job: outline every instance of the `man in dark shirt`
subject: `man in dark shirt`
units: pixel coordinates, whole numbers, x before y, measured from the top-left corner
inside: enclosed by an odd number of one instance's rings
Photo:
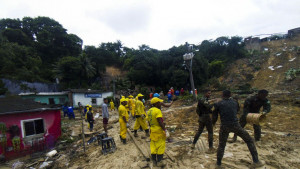
[[[199,127],[197,132],[194,138],[191,149],[194,149],[197,142],[204,129],[205,126],[208,132],[209,150],[210,151],[207,151],[212,153],[214,151],[213,146],[213,128],[211,119],[210,115],[212,112],[212,110],[211,110],[213,106],[211,99],[210,101],[211,91],[209,90],[205,90],[204,97],[199,100],[198,102],[197,109],[196,111],[199,116]]]
[[[244,103],[243,113],[241,117],[240,118],[240,126],[244,128],[247,123],[246,118],[249,112],[250,113],[260,113],[260,110],[262,106],[263,108],[263,112],[262,110],[261,114],[265,115],[270,112],[271,108],[270,101],[266,98],[268,95],[268,91],[266,90],[259,90],[257,95],[247,98]],[[253,124],[255,141],[259,141],[261,137],[261,126],[259,125]],[[234,135],[233,140],[232,138],[231,142],[235,142],[237,139],[237,135]]]
[[[219,144],[217,152],[217,168],[221,168],[221,162],[223,157],[226,144],[228,137],[230,132],[232,132],[239,136],[244,140],[247,145],[250,152],[253,160],[252,167],[259,167],[264,165],[264,163],[258,160],[258,154],[253,140],[246,130],[242,128],[238,122],[238,119],[236,115],[238,110],[238,104],[235,100],[231,98],[231,93],[229,90],[225,90],[224,92],[223,90],[223,100],[219,102],[214,105],[215,107],[214,112],[213,110],[212,121],[212,122],[214,126],[218,118],[218,114],[220,114],[221,124],[219,134]]]

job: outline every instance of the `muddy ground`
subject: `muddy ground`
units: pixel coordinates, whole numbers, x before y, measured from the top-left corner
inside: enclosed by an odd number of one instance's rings
[[[107,168],[158,168],[152,166],[152,162],[147,162],[146,159],[138,149],[131,138],[127,134],[127,145],[120,143],[119,134],[118,111],[112,111],[109,121],[109,130],[108,135],[114,138],[117,148],[115,152],[103,155],[101,151],[101,147],[95,143],[86,146],[86,153],[83,153],[82,142],[80,134],[81,124],[80,117],[75,120],[62,119],[62,128],[63,132],[62,137],[55,148],[59,153],[55,156],[46,160],[54,162],[48,168],[68,168],[75,169],[84,168],[88,169]],[[276,103],[272,105],[272,111],[268,116],[266,125],[262,127],[262,137],[261,141],[254,143],[256,144],[260,159],[267,163],[263,168],[271,169],[276,168],[300,168],[300,126],[299,122],[300,116],[300,110],[299,105],[292,104],[290,105]],[[206,129],[201,136],[198,142],[195,150],[191,151],[191,141],[197,129],[198,123],[198,118],[195,112],[196,104],[191,105],[187,105],[182,101],[178,100],[169,108],[163,108],[164,119],[171,136],[167,145],[166,151],[170,158],[166,154],[164,157],[167,163],[166,168],[214,168],[216,161],[216,153],[212,154],[205,153],[208,146]],[[249,168],[252,159],[245,143],[239,138],[236,143],[227,143],[223,162],[224,168],[235,168],[244,169]],[[146,134],[140,130],[139,136],[136,140],[144,153],[148,155],[150,154],[149,146],[150,142],[149,138],[143,138]],[[219,120],[214,130],[214,147],[217,148],[218,142]],[[38,160],[42,161],[46,158],[42,155],[35,158],[23,159],[26,165]],[[102,125],[102,118],[100,117],[95,124],[95,131],[100,133],[103,132]],[[245,127],[252,137],[253,135],[253,128],[249,124]],[[87,135],[86,140],[94,135],[87,130],[87,123],[84,123]],[[5,163],[3,166],[11,166],[16,160]],[[30,167],[39,168],[41,162]],[[133,127],[133,120],[130,121],[131,127]],[[240,99],[240,104],[244,101]]]

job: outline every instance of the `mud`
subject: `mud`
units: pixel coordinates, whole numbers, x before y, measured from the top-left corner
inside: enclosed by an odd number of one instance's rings
[[[109,125],[108,135],[114,138],[117,148],[115,152],[106,155],[102,154],[101,148],[96,142],[86,146],[86,151],[84,154],[81,137],[81,122],[80,118],[73,120],[63,119],[62,124],[64,129],[62,138],[56,147],[58,154],[53,160],[54,164],[51,168],[63,168],[78,169],[83,168],[87,169],[118,168],[157,168],[142,155],[128,135],[127,136],[127,144],[125,145],[119,140],[119,132],[118,111],[113,111],[109,120]],[[207,133],[206,129],[198,141],[194,150],[191,149],[191,143],[198,126],[198,118],[195,112],[196,108],[196,104],[185,106],[183,101],[178,100],[177,103],[168,108],[162,108],[164,121],[171,136],[166,144],[166,151],[171,158],[165,155],[164,159],[167,163],[166,168],[215,168],[216,158],[216,153],[210,154],[207,153],[208,142],[207,141]],[[298,121],[300,118],[300,107],[291,105],[287,106],[273,103],[271,112],[268,116],[266,125],[262,127],[262,137],[261,141],[254,143],[256,144],[260,160],[266,161],[265,169],[290,168],[300,168],[300,126]],[[224,168],[234,168],[243,169],[249,168],[252,161],[251,156],[245,143],[239,137],[237,143],[227,143],[223,161]],[[150,142],[149,138],[144,138],[145,132],[139,131],[139,137],[135,139],[144,152],[150,156]],[[96,122],[94,128],[96,133],[90,133],[87,128],[87,123],[85,122],[86,141],[95,134],[103,132],[102,121],[101,116]],[[214,147],[217,148],[218,142],[219,120],[214,129]],[[252,126],[248,124],[245,129],[253,136],[253,130]],[[134,122],[131,118],[130,123],[132,129]],[[13,161],[6,165],[11,166]],[[25,160],[25,164],[31,163]]]
[[[300,152],[300,125],[297,123],[300,118],[300,109],[296,106],[272,105],[272,112],[268,115],[267,124],[262,127],[262,137],[261,141],[255,143],[258,151],[260,160],[266,161],[266,165],[261,168],[300,168],[300,160],[299,156]],[[164,157],[167,162],[166,168],[214,168],[216,161],[216,153],[212,154],[205,153],[208,145],[207,138],[207,134],[206,129],[201,136],[194,150],[190,148],[193,137],[197,129],[198,118],[195,112],[196,104],[188,106],[183,106],[183,101],[176,101],[177,103],[168,108],[163,108],[164,120],[171,135],[167,147],[167,153],[173,157],[176,161],[172,161],[165,155]],[[109,135],[115,139],[117,146],[117,151],[107,155],[103,155],[99,146],[94,144],[89,146],[85,156],[83,155],[70,159],[68,168],[158,168],[153,166],[151,162],[147,162],[146,160],[138,150],[128,135],[126,145],[122,144],[119,139],[119,123],[116,122],[117,116],[116,110],[113,114],[108,125],[113,127],[109,130]],[[222,165],[226,168],[249,168],[252,161],[250,154],[245,143],[239,137],[237,143],[227,143]],[[144,151],[149,154],[149,148],[150,140],[141,138],[146,133],[139,131],[139,137],[137,139]],[[216,149],[218,142],[219,121],[214,130],[214,143]],[[253,129],[250,124],[245,127],[252,137],[253,135]],[[96,129],[101,132],[101,119],[96,124]],[[133,120],[131,120],[131,126],[133,126]],[[83,151],[80,147],[78,151]]]

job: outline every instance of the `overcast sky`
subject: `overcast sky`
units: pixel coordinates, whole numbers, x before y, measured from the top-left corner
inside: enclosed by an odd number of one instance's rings
[[[114,42],[120,39],[125,47],[136,48],[143,44],[159,50],[166,49],[183,44],[187,42],[195,44],[199,44],[204,40],[214,39],[221,36],[240,36],[244,37],[252,35],[276,33],[281,33],[293,28],[300,27],[300,0],[183,0],[96,0],[0,0],[0,18],[16,18],[46,16],[58,21],[70,33],[78,35],[83,41],[84,45],[92,45],[97,46],[103,42]]]

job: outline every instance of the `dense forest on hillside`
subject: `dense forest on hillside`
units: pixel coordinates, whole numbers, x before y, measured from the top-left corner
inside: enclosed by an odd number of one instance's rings
[[[69,34],[65,28],[58,22],[48,17],[39,17],[35,18],[25,17],[22,20],[18,19],[0,19],[0,78],[5,78],[15,80],[24,80],[30,82],[39,82],[54,83],[57,77],[64,88],[84,88],[101,89],[100,83],[107,66],[114,66],[128,72],[126,77],[121,77],[116,79],[117,84],[127,82],[129,88],[134,88],[135,85],[146,85],[158,87],[160,89],[166,89],[172,86],[176,88],[189,87],[189,73],[184,64],[183,55],[188,52],[188,43],[173,47],[167,50],[157,50],[143,44],[137,49],[129,48],[123,45],[121,41],[102,43],[98,46],[82,46],[83,42],[81,38],[74,34]],[[195,56],[193,60],[193,71],[195,86],[199,87],[204,84],[215,79],[220,76],[228,65],[237,59],[245,57],[247,53],[244,47],[243,39],[237,36],[235,37],[220,37],[214,40],[206,40],[196,45],[193,45],[193,52]]]

